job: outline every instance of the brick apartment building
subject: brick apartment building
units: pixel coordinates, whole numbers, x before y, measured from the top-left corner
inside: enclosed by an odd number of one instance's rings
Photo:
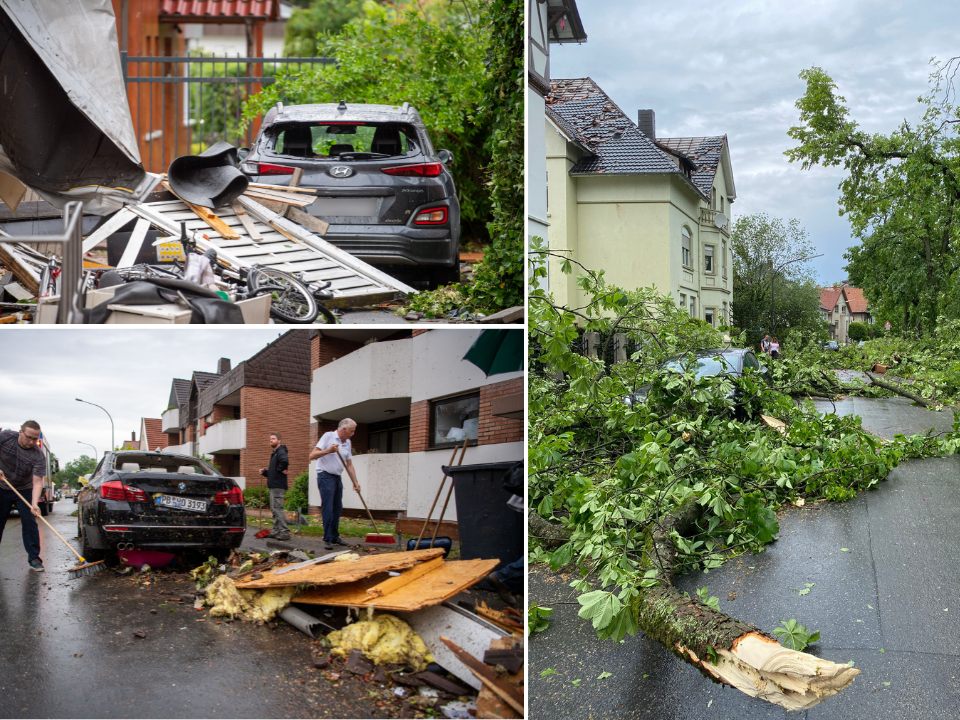
[[[190,380],[174,379],[171,385],[170,400],[161,422],[170,444],[164,451],[208,457],[220,472],[236,479],[244,487],[266,484],[259,471],[268,464],[271,451],[268,440],[270,433],[277,432],[288,448],[290,460],[289,475],[291,479],[307,469],[307,456],[310,450],[309,385],[310,353],[308,331],[289,331],[234,368],[228,359],[220,359],[216,373],[195,372]]]
[[[417,330],[413,331],[326,329],[312,332],[311,359],[312,378],[310,408],[313,441],[344,417],[352,417],[359,425],[354,440],[354,462],[363,494],[369,507],[380,514],[425,519],[443,475],[441,466],[450,464],[453,449],[468,441],[464,464],[522,460],[523,456],[523,372],[487,376],[463,357],[482,330]],[[344,487],[344,508],[362,512],[362,505],[348,482]],[[310,483],[310,505],[320,505],[315,482]],[[456,520],[455,502],[452,498],[444,519]]]

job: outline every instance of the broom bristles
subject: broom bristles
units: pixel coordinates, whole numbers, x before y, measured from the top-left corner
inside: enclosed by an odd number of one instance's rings
[[[396,544],[396,539],[393,535],[387,534],[376,534],[372,533],[365,536],[365,543],[384,544]]]
[[[106,567],[104,559],[90,563],[85,563],[79,564],[70,569],[69,572],[74,578],[96,574],[103,570]]]

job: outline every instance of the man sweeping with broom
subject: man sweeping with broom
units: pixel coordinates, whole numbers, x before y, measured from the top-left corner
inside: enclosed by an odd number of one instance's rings
[[[45,571],[40,555],[40,540],[36,517],[40,517],[39,501],[43,486],[43,479],[46,474],[46,462],[43,452],[37,447],[41,432],[39,424],[35,421],[29,420],[23,423],[19,431],[9,430],[0,430],[0,474],[21,493],[19,497],[5,482],[0,482],[0,540],[11,509],[15,503],[19,510],[23,544],[28,556],[28,563],[31,570],[38,572]],[[27,505],[24,500],[28,492],[31,498],[32,505]]]
[[[337,430],[324,433],[309,456],[309,460],[317,460],[317,481],[321,499],[325,549],[332,550],[334,546],[348,546],[339,536],[339,522],[342,510],[343,485],[341,475],[345,468],[353,483],[354,488],[359,494],[360,488],[353,465],[350,439],[356,431],[357,424],[353,419],[345,418],[339,422]],[[339,452],[340,460],[335,456]]]

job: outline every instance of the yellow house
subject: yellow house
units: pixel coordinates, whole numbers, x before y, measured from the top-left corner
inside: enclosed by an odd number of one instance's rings
[[[546,98],[546,132],[549,239],[551,251],[569,256],[590,269],[604,270],[609,283],[630,289],[651,285],[673,296],[691,315],[717,325],[730,322],[733,274],[729,233],[730,207],[736,196],[727,137],[656,138],[654,111],[640,110],[636,124],[590,78],[551,80],[551,92]],[[558,303],[573,307],[585,304],[583,293],[576,285],[576,276],[560,273],[561,259],[552,258],[549,265],[549,287]]]

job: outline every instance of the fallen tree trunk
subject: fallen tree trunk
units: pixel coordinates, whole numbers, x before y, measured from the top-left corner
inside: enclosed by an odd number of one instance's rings
[[[940,408],[940,404],[926,399],[905,389],[898,383],[885,381],[878,378],[876,374],[868,371],[866,374],[870,379],[872,383],[880,387],[891,391],[909,399],[930,409]]]
[[[647,558],[650,567],[657,569],[660,585],[642,590],[637,610],[637,625],[649,637],[656,640],[682,659],[696,667],[711,680],[734,687],[748,695],[794,710],[806,709],[835,694],[851,683],[860,670],[845,664],[839,664],[784,647],[758,629],[707,606],[672,586],[673,571],[676,564],[676,548],[670,537],[673,530],[683,534],[697,519],[701,507],[691,501],[682,505],[652,530]],[[566,541],[567,534],[561,526],[547,521],[535,513],[530,513],[528,523],[531,536],[543,538],[547,545],[555,547]]]

